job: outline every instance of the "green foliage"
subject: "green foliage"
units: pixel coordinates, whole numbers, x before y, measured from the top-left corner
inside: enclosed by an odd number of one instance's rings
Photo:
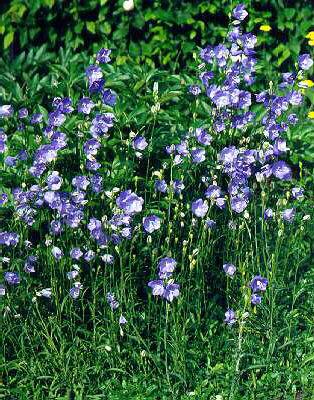
[[[168,169],[169,158],[164,151],[165,146],[179,141],[182,134],[199,126],[210,128],[209,105],[205,98],[194,99],[186,89],[198,80],[196,52],[207,43],[215,43],[226,33],[226,24],[232,5],[230,1],[136,1],[134,10],[127,13],[122,6],[122,1],[105,1],[12,0],[1,5],[0,30],[3,52],[0,62],[0,104],[13,104],[16,110],[24,105],[33,112],[42,112],[46,120],[54,96],[70,96],[76,106],[79,98],[89,93],[84,79],[84,68],[93,61],[90,55],[100,47],[113,47],[114,64],[104,66],[107,87],[118,93],[115,126],[108,139],[102,139],[101,160],[106,191],[114,187],[135,189],[145,197],[145,211],[163,218],[161,230],[150,239],[139,228],[129,242],[109,248],[116,260],[113,266],[97,263],[83,267],[84,287],[82,296],[75,302],[69,295],[70,282],[64,277],[71,268],[68,252],[73,244],[70,229],[54,240],[66,249],[66,257],[57,264],[44,242],[50,238],[47,225],[52,216],[46,208],[30,230],[16,217],[12,206],[0,207],[0,230],[11,229],[19,231],[24,241],[30,237],[34,243],[33,249],[15,248],[8,268],[22,271],[26,254],[36,251],[44,262],[38,265],[38,272],[14,288],[10,287],[0,306],[3,316],[2,349],[3,384],[0,388],[0,397],[10,400],[39,399],[179,400],[312,399],[314,386],[314,311],[313,222],[299,215],[293,224],[284,224],[278,215],[289,200],[290,192],[287,183],[277,185],[256,183],[247,217],[210,210],[218,225],[214,231],[206,230],[192,218],[189,205],[203,190],[200,182],[203,175],[223,181],[221,171],[215,167],[218,150],[229,144],[242,145],[244,137],[253,145],[261,139],[263,132],[248,131],[231,136],[229,132],[214,135],[213,144],[206,150],[210,156],[204,167],[182,164],[182,170]],[[307,2],[296,2],[289,8],[281,1],[244,1],[251,6],[248,28],[256,32],[263,55],[257,69],[256,93],[266,87],[266,77],[276,85],[279,80],[278,68],[286,72],[293,65],[312,22],[312,6]],[[288,159],[299,179],[298,184],[305,189],[305,199],[297,203],[299,214],[313,216],[313,197],[314,134],[313,123],[305,116],[314,103],[313,87],[305,91],[305,101],[298,115],[302,122],[296,127],[289,128],[286,139],[290,150]],[[153,298],[146,288],[147,282],[155,273],[157,260],[168,253],[178,260],[178,276],[182,290],[179,298],[169,306]],[[33,156],[41,128],[29,126],[26,131],[18,131],[9,123],[5,127],[9,134],[10,148],[15,153],[26,147]],[[152,183],[159,174],[166,174],[168,179],[184,177],[186,191],[181,199],[155,194]],[[0,167],[0,193],[24,184],[28,186],[35,182],[23,164],[19,170]],[[72,175],[83,173],[79,158],[65,148],[52,167],[64,171],[64,187],[70,190]],[[250,306],[248,283],[254,273],[266,276],[270,283],[261,305],[255,308]],[[62,127],[72,146],[78,142],[78,128],[86,135],[90,126],[75,112]],[[95,215],[101,219],[111,208],[113,202],[106,194],[89,199],[87,219]],[[250,313],[241,326],[227,327],[222,322],[225,309],[235,303],[239,309]],[[117,294],[128,323],[121,327],[106,301],[106,293],[112,290]],[[151,138],[143,159],[135,157],[131,144],[132,132]],[[234,279],[226,278],[221,267],[226,260],[236,263],[238,271]],[[76,243],[91,248],[96,244],[81,229],[74,234]],[[265,225],[261,217],[266,204],[274,207],[277,217]],[[36,297],[35,288],[52,287],[52,300]],[[260,24],[271,24],[272,30],[269,34],[257,31]],[[256,105],[257,118],[262,118],[262,109]],[[1,257],[0,265],[4,271],[8,266]],[[160,110],[152,112],[158,103]]]
[[[34,1],[12,0],[0,6],[0,36],[4,50],[10,47],[14,54],[37,46],[43,42],[47,43],[47,49],[55,52],[66,43],[68,48],[79,51],[90,48],[94,51],[103,46],[111,47],[118,56],[118,62],[124,63],[127,58],[147,63],[152,66],[169,66],[174,70],[185,64],[195,50],[195,45],[213,44],[225,34],[226,26],[233,4],[228,0],[200,1],[153,1],[143,0],[135,1],[135,8],[128,12],[123,9],[123,1],[107,1],[101,0],[60,2],[53,0],[40,0]],[[264,2],[246,0],[251,16],[248,25],[249,30],[258,31],[260,25],[269,24],[272,28],[271,33],[264,33],[260,39],[261,44],[265,43],[274,50],[267,54],[268,69],[270,64],[280,65],[286,62],[289,56],[295,57],[305,43],[304,38],[313,25],[314,20],[312,7],[305,1],[296,1],[290,9],[283,2],[272,0]]]

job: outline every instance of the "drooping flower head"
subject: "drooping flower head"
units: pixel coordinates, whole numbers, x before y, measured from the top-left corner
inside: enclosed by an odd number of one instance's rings
[[[163,279],[171,277],[172,274],[175,268],[177,263],[176,262],[173,258],[169,257],[165,257],[161,259],[160,260],[158,263],[159,274],[159,278]]]
[[[116,299],[114,293],[109,292],[106,297],[107,299],[107,301],[112,311],[118,308],[119,307],[119,303]]]
[[[313,60],[311,58],[309,54],[303,54],[299,56],[298,61],[299,67],[303,70],[307,70],[311,68],[313,64]]]
[[[60,176],[58,171],[53,171],[47,178],[46,180],[49,190],[56,191],[54,190],[59,190],[62,184],[63,180]]]
[[[197,141],[201,144],[205,146],[211,145],[210,144],[212,140],[212,136],[211,136],[207,133],[205,129],[201,128],[197,128],[195,132],[195,136]]]
[[[12,105],[3,105],[1,106],[0,107],[0,118],[11,117],[13,115],[14,111]]]
[[[293,187],[291,193],[292,191],[292,197],[295,199],[302,199],[304,196],[304,189],[299,187]]]
[[[90,183],[88,178],[85,176],[77,176],[72,179],[72,185],[76,187],[76,189],[80,190],[84,190],[85,191]]]
[[[264,213],[264,218],[265,220],[272,219],[273,217],[273,210],[269,208],[267,208]]]
[[[145,149],[148,145],[147,141],[146,141],[145,137],[141,136],[137,136],[133,139],[132,146],[135,150],[139,150],[141,151]]]
[[[253,292],[256,293],[254,292],[266,291],[267,286],[268,284],[268,280],[259,275],[256,275],[252,280],[250,284],[250,286]]]
[[[112,107],[116,104],[117,98],[117,96],[115,92],[114,92],[110,89],[104,89],[102,93],[102,102],[107,105]]]
[[[27,117],[28,116],[28,112],[27,108],[21,108],[18,113],[18,117],[21,119],[23,119]]]
[[[143,219],[143,225],[144,229],[146,232],[151,234],[152,233],[156,230],[160,229],[161,223],[161,219],[155,215],[151,215],[144,218]]]
[[[165,180],[159,180],[155,181],[155,187],[156,191],[158,191],[162,193],[166,193],[167,191],[167,184]]]
[[[205,149],[199,148],[191,150],[191,154],[192,160],[193,163],[198,164],[204,161],[205,161],[206,157],[205,153]]]
[[[291,209],[285,209],[282,213],[282,219],[287,222],[292,222],[294,219],[296,214],[296,210],[293,208],[289,208]]]
[[[78,298],[83,287],[81,283],[79,282],[75,282],[74,285],[75,286],[71,288],[69,292],[70,296],[75,300]]]
[[[16,246],[19,241],[19,236],[17,233],[13,232],[9,232],[3,231],[5,232],[0,232],[0,245],[5,244],[3,245],[10,246]]]
[[[0,297],[5,296],[6,292],[6,290],[5,285],[1,284],[0,285]]]
[[[255,293],[254,292],[251,296],[251,303],[254,305],[261,304],[262,300],[262,297],[259,295]]]
[[[39,113],[35,113],[31,116],[30,121],[30,123],[33,124],[38,124],[42,122],[43,118],[43,114]]]
[[[234,324],[236,321],[236,315],[233,309],[228,309],[225,313],[225,317],[224,322],[230,326]]]
[[[180,194],[185,187],[184,183],[180,180],[177,179],[173,181],[173,187],[174,193],[179,194]]]
[[[70,252],[70,256],[72,259],[79,260],[83,255],[83,253],[80,248],[72,248]]]
[[[35,271],[35,267],[37,263],[37,258],[38,257],[30,255],[32,256],[28,256],[24,264],[24,271],[28,273],[34,273]]]
[[[119,324],[122,325],[126,324],[127,322],[126,318],[122,315],[120,315],[119,320]]]
[[[52,250],[52,254],[56,260],[60,260],[63,256],[63,252],[62,251],[59,247],[55,246],[53,246]]]
[[[245,6],[244,4],[240,4],[236,6],[233,11],[233,15],[237,20],[242,21],[248,16],[248,12],[245,10]]]
[[[89,84],[90,86],[97,81],[99,81],[102,79],[103,75],[102,69],[98,66],[94,65],[90,65],[86,70],[85,72],[87,77],[89,81]]]
[[[114,260],[114,256],[110,254],[105,254],[101,256],[102,261],[106,264],[113,264]]]
[[[231,277],[233,277],[236,271],[236,266],[235,268],[234,264],[231,263],[227,263],[223,265],[223,269],[226,274],[227,275]]]

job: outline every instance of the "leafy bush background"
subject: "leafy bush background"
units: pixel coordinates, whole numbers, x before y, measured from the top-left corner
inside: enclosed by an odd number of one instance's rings
[[[128,59],[145,62],[152,66],[169,65],[173,70],[177,70],[189,60],[197,45],[213,44],[224,36],[227,29],[228,17],[235,3],[228,0],[198,1],[167,1],[137,0],[133,11],[125,12],[122,7],[122,1],[94,0],[88,1],[35,0],[33,1],[14,0],[1,3],[0,33],[4,50],[10,47],[11,55],[17,54],[24,50],[29,50],[46,42],[48,51],[56,52],[61,47],[66,46],[78,52],[88,49],[95,51],[101,46],[110,46],[118,57],[117,62],[123,63]],[[242,1],[250,8],[249,30],[256,30],[260,24],[269,24],[274,29],[262,39],[271,51],[267,53],[266,61],[276,66],[284,63],[291,55],[295,57],[300,51],[304,37],[313,24],[313,11],[310,1]]]

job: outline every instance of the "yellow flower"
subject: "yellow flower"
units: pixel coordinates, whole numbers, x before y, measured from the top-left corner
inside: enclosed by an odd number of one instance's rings
[[[308,44],[311,46],[314,46],[314,40],[309,40]]]
[[[313,119],[314,119],[314,111],[310,111],[308,114],[308,118]]]
[[[305,37],[311,40],[312,42],[314,39],[314,31],[310,31]]]
[[[303,80],[299,82],[299,87],[305,88],[309,88],[314,86],[314,82],[311,80]]]
[[[272,29],[271,26],[267,25],[261,25],[259,29],[264,32],[268,32]]]

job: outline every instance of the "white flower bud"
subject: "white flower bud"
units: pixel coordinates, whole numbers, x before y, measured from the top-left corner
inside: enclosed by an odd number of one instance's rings
[[[249,211],[245,211],[243,215],[245,219],[249,219],[250,217],[249,213],[247,212]]]
[[[132,0],[125,0],[123,3],[123,9],[128,12],[133,10],[134,8],[134,1]]]

